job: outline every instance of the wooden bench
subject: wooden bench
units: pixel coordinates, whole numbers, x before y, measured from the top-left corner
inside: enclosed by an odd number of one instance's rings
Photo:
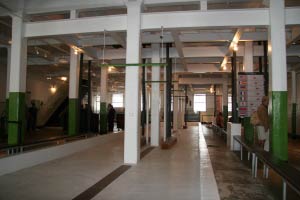
[[[283,182],[283,195],[281,199],[286,200],[286,184],[288,184],[299,196],[300,194],[300,171],[295,168],[287,163],[287,162],[279,160],[279,159],[273,156],[268,152],[261,150],[256,149],[255,154],[256,156],[255,163],[257,169],[257,162],[259,160],[264,164],[263,173],[263,178],[268,178],[268,168],[271,168],[282,178]]]

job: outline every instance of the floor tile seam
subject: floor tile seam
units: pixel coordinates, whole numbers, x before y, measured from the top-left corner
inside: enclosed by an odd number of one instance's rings
[[[133,166],[129,165],[122,165],[120,166],[114,170],[97,182],[81,193],[72,199],[75,200],[87,200],[91,199],[97,195],[109,185],[112,183],[127,171]],[[141,152],[141,159],[142,159],[154,149],[156,148],[154,147],[149,147],[145,149],[145,150]]]

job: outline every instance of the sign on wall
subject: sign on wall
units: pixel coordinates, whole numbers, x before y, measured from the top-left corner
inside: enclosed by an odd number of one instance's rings
[[[261,104],[261,100],[264,95],[264,78],[263,74],[254,72],[239,72],[238,75],[238,94],[239,112],[239,116],[242,117],[250,117],[253,112],[257,110],[258,106]]]

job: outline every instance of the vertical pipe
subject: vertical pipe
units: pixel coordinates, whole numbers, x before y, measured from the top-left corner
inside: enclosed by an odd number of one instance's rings
[[[88,99],[87,114],[87,132],[89,133],[91,130],[91,65],[92,61],[90,59],[88,62]]]
[[[218,116],[217,115],[217,103],[216,90],[216,86],[214,83],[214,117]]]
[[[291,100],[292,104],[292,113],[291,120],[292,130],[291,134],[294,139],[296,138],[296,134],[297,118],[297,79],[296,72],[294,71],[291,72],[292,76],[292,96]]]
[[[264,60],[264,77],[265,81],[264,85],[265,89],[264,92],[265,90],[265,95],[268,96],[269,84],[268,66],[268,41],[264,41],[263,44]]]
[[[231,59],[232,65],[232,121],[233,123],[237,123],[238,122],[237,109],[237,97],[236,80],[236,53],[237,52],[233,51],[233,55]]]
[[[82,130],[82,126],[80,122],[81,120],[81,107],[83,95],[82,86],[83,69],[83,59],[84,55],[82,52],[80,55],[80,59],[79,76],[79,93],[78,110],[78,116],[77,121],[78,119],[77,123],[79,124],[79,132],[80,134]]]
[[[262,63],[262,56],[259,56],[259,73],[262,73],[263,66]],[[259,47],[261,45],[261,41],[259,41],[258,43]]]
[[[184,108],[184,128],[187,128],[187,106],[188,102],[187,89],[187,85],[185,85],[185,93]]]
[[[142,106],[143,104],[142,111],[141,121],[142,131],[142,136],[145,136],[145,129],[146,113],[146,91],[145,76],[146,72],[145,74],[145,65],[143,65],[142,68],[142,81],[141,79],[142,83]],[[143,64],[147,63],[146,62],[146,59],[142,59]]]
[[[166,82],[167,86],[166,95],[166,105],[165,105],[167,110],[166,119],[166,138],[170,138],[171,136],[171,99],[172,81],[172,61],[169,54],[170,45],[168,42],[166,45],[166,60],[167,62],[166,79],[167,77]]]

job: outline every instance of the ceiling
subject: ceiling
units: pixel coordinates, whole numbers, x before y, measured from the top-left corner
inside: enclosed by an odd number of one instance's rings
[[[243,70],[243,52],[246,41],[253,41],[254,51],[259,53],[254,53],[254,69],[257,70],[259,66],[259,57],[263,48],[261,41],[266,41],[268,37],[267,27],[243,27],[221,28],[215,28],[206,29],[194,29],[164,30],[163,39],[165,44],[170,42],[173,65],[173,71],[176,71],[182,77],[192,77],[196,75],[205,73],[209,76],[213,76],[230,72],[230,59],[227,63],[227,70],[220,68],[224,59],[224,55],[228,50],[231,42],[238,31],[242,32],[238,45],[239,46],[237,62],[240,69]],[[50,75],[55,76],[68,76],[70,47],[76,46],[82,50],[86,56],[84,60],[93,59],[92,75],[95,84],[100,83],[100,69],[98,63],[104,61],[111,64],[116,64],[125,63],[126,49],[126,32],[111,32],[105,33],[91,33],[33,38],[29,38],[28,43],[28,74],[35,74],[36,77],[43,79]],[[27,0],[24,6],[25,16],[25,21],[38,22],[38,21],[61,20],[70,18],[70,8],[76,8],[79,18],[99,16],[127,14],[124,0],[103,1],[87,0],[85,5],[79,4],[80,0],[74,0],[73,4],[65,0],[53,0],[52,3],[41,3],[41,0]],[[142,12],[146,13],[151,12],[166,12],[196,10],[201,10],[200,1],[172,0],[161,1],[155,0],[144,0]],[[299,35],[300,26],[286,26],[287,44],[287,54],[288,70],[299,70],[300,56],[300,36],[294,37],[296,31]],[[207,10],[220,9],[231,9],[266,8],[266,1],[262,0],[207,0]],[[142,57],[149,58],[152,43],[161,43],[161,31],[143,31],[141,36],[142,40]],[[10,45],[11,39],[11,29],[12,19],[8,16],[0,16],[0,46]],[[109,74],[109,84],[110,88],[114,88],[124,89],[124,68],[113,68]],[[0,9],[10,13],[15,11],[19,1],[15,0],[10,1],[6,0],[0,0]],[[286,0],[285,3],[287,7],[300,6],[300,1],[292,0]],[[101,2],[101,5],[95,6],[95,2]],[[195,84],[193,88],[201,88],[199,85]]]

